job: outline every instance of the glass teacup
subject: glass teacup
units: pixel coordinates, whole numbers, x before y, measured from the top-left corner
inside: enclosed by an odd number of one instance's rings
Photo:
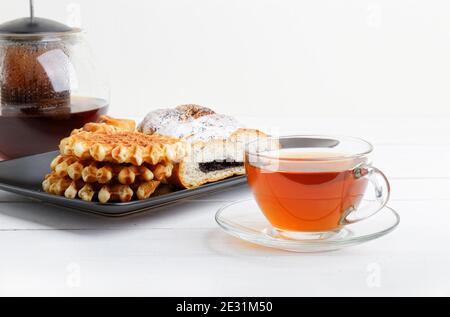
[[[267,219],[273,227],[271,234],[280,235],[287,238],[296,239],[313,238],[311,239],[324,238],[339,231],[343,226],[366,219],[382,209],[389,199],[390,185],[385,175],[379,170],[371,165],[370,157],[373,147],[370,143],[361,139],[352,137],[316,136],[285,136],[271,139],[276,149],[260,151],[255,140],[247,145],[245,155],[245,165],[248,181],[257,203]],[[374,196],[371,200],[363,199],[369,191],[369,187],[373,188]]]

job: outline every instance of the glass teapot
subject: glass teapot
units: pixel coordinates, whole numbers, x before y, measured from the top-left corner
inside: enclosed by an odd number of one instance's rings
[[[82,31],[48,19],[34,17],[32,2],[30,0],[31,10],[30,17],[17,19],[0,25],[0,155],[3,160],[57,149],[60,139],[69,135],[72,130],[97,119],[101,115],[106,114],[109,103],[109,88],[104,74],[99,71],[86,42]]]

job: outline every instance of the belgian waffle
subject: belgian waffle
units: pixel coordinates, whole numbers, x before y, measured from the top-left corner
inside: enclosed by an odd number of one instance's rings
[[[97,200],[103,203],[110,202],[125,202],[134,199],[147,199],[153,194],[161,182],[166,183],[171,176],[174,163],[187,155],[189,148],[185,142],[173,137],[159,136],[150,136],[136,131],[136,126],[134,120],[116,119],[102,115],[96,123],[87,123],[81,128],[72,131],[71,135],[60,142],[60,153],[51,163],[51,173],[45,176],[42,186],[47,193],[63,196],[71,199],[78,198],[87,201]]]
[[[80,159],[85,160],[105,161],[118,164],[127,163],[138,166],[144,163],[155,165],[161,162],[172,162],[182,160],[186,155],[189,148],[184,142],[176,138],[157,135],[147,135],[143,133],[122,130],[113,132],[109,131],[96,131],[92,132],[83,130],[75,133],[68,137],[61,140],[59,148],[61,153],[66,156],[75,156]],[[104,124],[105,127],[110,125]]]
[[[147,182],[152,180],[163,181],[170,177],[172,173],[173,165],[168,162],[152,165],[144,164],[140,166],[117,164],[87,160],[80,160],[74,156],[67,156],[59,155],[51,162],[50,166],[55,175],[59,177],[67,177],[74,181],[81,180],[87,183],[94,183],[105,184],[113,182],[128,185],[138,182]]]
[[[46,176],[42,184],[44,191],[54,195],[65,196],[66,198],[73,199],[77,197],[85,201],[92,201],[97,198],[101,203],[114,202],[126,202],[132,200],[134,197],[140,200],[149,198],[154,192],[159,185],[161,181],[153,180],[136,182],[130,185],[118,184],[87,183],[81,180],[73,180],[67,176],[63,177],[59,176],[52,172]]]
[[[106,115],[103,115],[98,118],[97,123],[103,123],[110,126],[113,126],[119,129],[127,131],[135,131],[136,129],[136,124],[134,120],[122,119],[117,119]]]
[[[104,115],[98,118],[97,122],[90,122],[85,124],[82,128],[73,130],[71,133],[71,135],[77,134],[83,131],[90,132],[103,132],[112,133],[122,131],[134,132],[136,129],[136,124],[134,120],[121,119],[117,119]]]

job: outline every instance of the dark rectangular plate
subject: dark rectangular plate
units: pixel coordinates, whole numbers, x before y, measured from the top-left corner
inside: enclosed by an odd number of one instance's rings
[[[236,176],[220,181],[203,185],[194,189],[184,189],[143,200],[134,201],[122,203],[110,203],[104,204],[97,202],[88,202],[77,199],[68,199],[62,196],[56,196],[45,193],[42,189],[42,182],[45,175],[50,172],[50,163],[54,157],[58,156],[58,150],[46,153],[0,162],[0,189],[33,198],[49,203],[83,211],[94,213],[106,216],[122,216],[137,212],[150,210],[161,206],[196,196],[218,191],[245,183],[247,178],[244,176]]]

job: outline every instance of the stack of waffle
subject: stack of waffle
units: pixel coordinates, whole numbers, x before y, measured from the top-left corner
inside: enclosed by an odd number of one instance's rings
[[[173,164],[182,159],[186,154],[188,147],[178,139],[155,135],[147,135],[135,131],[135,121],[114,119],[107,117],[102,117],[98,123],[88,123],[82,128],[73,131],[70,136],[62,140],[60,144],[60,154],[51,163],[51,173],[46,176],[42,184],[45,191],[51,194],[63,196],[73,199],[77,197],[86,201],[92,201],[97,200],[103,203],[112,202],[125,202],[135,199],[146,199],[150,197],[161,183],[165,183],[172,173]]]

